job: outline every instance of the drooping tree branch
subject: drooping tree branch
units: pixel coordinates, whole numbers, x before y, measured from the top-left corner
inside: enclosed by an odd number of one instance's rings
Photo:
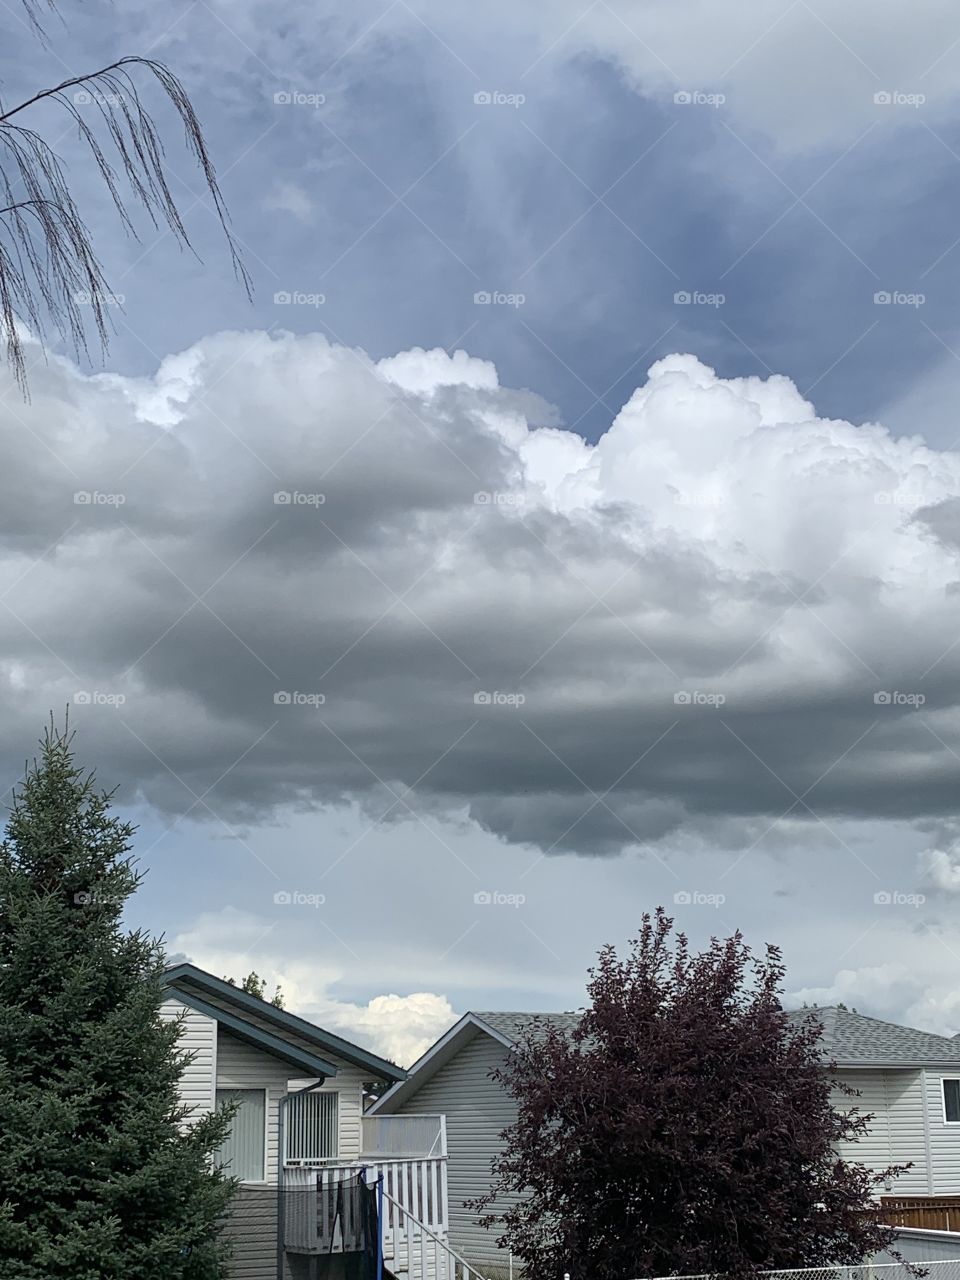
[[[27,392],[26,368],[18,322],[25,322],[43,337],[50,324],[78,355],[88,353],[84,307],[88,307],[102,350],[108,345],[111,292],[89,231],[72,196],[59,157],[40,134],[23,122],[30,108],[51,100],[70,116],[101,177],[126,233],[138,239],[130,212],[131,202],[140,204],[156,229],[166,226],[184,247],[193,248],[182,216],[168,184],[163,143],[155,121],[144,106],[133,72],[140,71],[157,83],[181,120],[187,148],[199,168],[227,242],[234,270],[249,296],[252,286],[229,225],[229,218],[198,118],[182,83],[164,64],[149,58],[127,56],[91,74],[72,77],[0,112],[0,337],[20,388]],[[79,109],[94,106],[105,137],[103,141]],[[36,23],[36,4],[24,0]]]

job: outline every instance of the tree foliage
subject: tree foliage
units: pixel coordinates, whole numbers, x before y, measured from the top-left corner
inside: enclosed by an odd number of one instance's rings
[[[784,965],[775,946],[755,958],[739,933],[694,955],[663,910],[646,917],[626,959],[605,947],[588,983],[589,1002],[571,1035],[542,1020],[528,1029],[498,1077],[518,1103],[517,1121],[506,1131],[491,1194],[473,1203],[533,1275],[589,1276],[593,1280],[626,1280],[630,1277],[718,1273],[745,1278],[764,1270],[855,1263],[890,1246],[897,1233],[881,1224],[873,1194],[903,1167],[876,1172],[836,1156],[837,1144],[862,1136],[871,1119],[852,1104],[834,1108],[830,1091],[838,1089],[820,1049],[821,1026],[813,1013],[801,1025],[791,1024],[781,1005]]]
[[[239,987],[242,991],[259,999],[267,1000],[266,992],[267,986],[266,980],[259,975],[255,971],[251,971],[243,980]],[[278,1009],[284,1009],[284,1001],[281,987],[278,984],[269,1002]],[[237,985],[234,979],[230,977],[223,979],[232,985]]]
[[[46,140],[30,124],[30,109],[47,102],[60,108],[74,127],[126,232],[137,238],[130,208],[138,203],[156,229],[165,226],[184,247],[192,248],[184,221],[168,185],[163,143],[158,126],[140,94],[145,81],[153,81],[174,112],[225,234],[235,271],[249,292],[250,283],[229,227],[227,213],[199,120],[181,82],[166,65],[152,58],[126,56],[90,73],[74,76],[10,106],[0,102],[0,339],[6,343],[7,358],[23,391],[28,385],[20,325],[23,321],[42,337],[52,327],[77,355],[88,353],[86,314],[104,350],[109,338],[109,307],[113,297],[88,227],[73,198],[61,160]],[[39,33],[40,5],[33,0],[24,0],[30,20]]]
[[[142,932],[123,930],[120,914],[140,879],[129,856],[132,829],[110,813],[109,800],[73,762],[69,737],[50,728],[14,802],[0,857],[0,1195],[0,1275],[9,1280],[218,1280],[227,1273],[218,1227],[234,1185],[213,1165],[230,1123],[227,1110],[205,1116],[187,1128],[177,1086],[187,1060],[177,1047],[179,1024],[160,1019],[164,962],[159,944]]]

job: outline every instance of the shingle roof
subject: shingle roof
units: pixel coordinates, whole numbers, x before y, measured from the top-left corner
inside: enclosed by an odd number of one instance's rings
[[[571,1012],[486,1012],[474,1011],[474,1016],[500,1035],[512,1042],[516,1041],[519,1033],[536,1024],[543,1026],[547,1023],[553,1024],[568,1034],[580,1020],[580,1014]]]
[[[791,1022],[797,1023],[813,1015],[824,1025],[822,1043],[825,1057],[835,1060],[839,1066],[910,1066],[954,1064],[960,1067],[960,1041],[873,1018],[847,1009],[829,1007],[800,1009],[789,1014]]]
[[[814,1015],[824,1026],[822,1041],[824,1057],[836,1061],[839,1066],[909,1066],[955,1064],[960,1068],[960,1037],[954,1039],[873,1018],[848,1009],[828,1007],[797,1010],[789,1015],[790,1021],[796,1023]],[[474,1016],[507,1040],[515,1043],[519,1033],[534,1025],[554,1024],[567,1034],[575,1027],[580,1018],[579,1013],[475,1011]]]

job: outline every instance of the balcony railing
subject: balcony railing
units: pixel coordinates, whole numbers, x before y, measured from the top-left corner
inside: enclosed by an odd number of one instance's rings
[[[423,1114],[425,1115],[368,1116],[362,1117],[362,1156],[373,1158],[423,1157],[446,1157],[445,1117],[441,1115]]]

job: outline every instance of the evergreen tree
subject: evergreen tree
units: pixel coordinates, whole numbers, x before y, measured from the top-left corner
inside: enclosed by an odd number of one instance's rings
[[[229,1128],[229,1111],[207,1115],[185,1129],[177,1085],[187,1059],[177,1048],[178,1023],[161,1021],[163,958],[159,943],[142,932],[123,930],[120,914],[141,879],[129,855],[133,828],[110,814],[110,795],[99,791],[73,760],[70,736],[51,725],[14,801],[0,856],[0,1273],[7,1280],[214,1280],[226,1275],[225,1250],[218,1227],[235,1185],[214,1167],[213,1155]]]

